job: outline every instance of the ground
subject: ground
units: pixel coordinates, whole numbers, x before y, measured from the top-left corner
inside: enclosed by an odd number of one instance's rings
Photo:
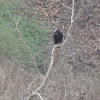
[[[55,59],[53,67],[47,81],[44,86],[39,92],[43,98],[43,100],[100,100],[100,1],[98,0],[75,0],[74,22],[70,31],[71,35],[68,40],[61,48],[57,48],[55,55]],[[3,100],[24,100],[28,93],[28,88],[33,79],[34,81],[32,87],[31,85],[31,90],[35,89],[41,84],[42,80],[39,76],[35,73],[36,69],[29,71],[31,70],[28,71],[24,69],[20,69],[17,65],[10,61],[1,57],[0,60],[0,92],[0,99]],[[50,27],[51,29],[52,30],[56,28],[60,28],[66,36],[64,37],[66,38],[68,30],[70,25],[71,13],[72,1],[70,0],[61,0],[63,1],[57,0],[26,0],[28,2],[25,2],[26,6],[32,6],[36,8],[36,13],[41,13],[40,16],[42,18],[38,19],[49,23],[49,25],[45,27]],[[50,40],[50,42],[48,46],[49,48],[48,55],[49,55],[48,59],[50,59],[50,52],[53,46],[54,45],[52,40]],[[33,96],[31,100],[42,100],[37,96]],[[49,65],[49,61],[47,60],[48,64],[46,65]]]

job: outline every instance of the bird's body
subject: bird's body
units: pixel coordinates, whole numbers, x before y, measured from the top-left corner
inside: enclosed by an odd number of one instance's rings
[[[61,33],[59,29],[57,29],[55,30],[54,39],[54,43],[57,44],[62,43],[63,36],[62,31]]]

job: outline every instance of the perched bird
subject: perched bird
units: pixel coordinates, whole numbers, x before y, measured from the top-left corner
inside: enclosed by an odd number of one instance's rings
[[[63,35],[61,31],[59,30],[61,29],[55,29],[54,32],[54,36],[53,34],[54,39],[54,43],[57,44],[62,43],[63,37]]]

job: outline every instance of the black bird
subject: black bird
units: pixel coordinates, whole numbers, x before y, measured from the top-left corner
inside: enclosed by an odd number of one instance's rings
[[[54,30],[54,36],[53,34],[54,39],[54,43],[57,44],[62,43],[63,35],[61,31],[59,30],[61,29],[58,29]]]

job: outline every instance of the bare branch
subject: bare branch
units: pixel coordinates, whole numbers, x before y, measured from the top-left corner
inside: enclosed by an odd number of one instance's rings
[[[54,61],[54,53],[55,49],[59,46],[57,45],[55,45],[52,50],[51,57],[51,61],[49,67],[49,68],[45,77],[42,83],[39,88],[37,88],[33,93],[32,91],[32,95],[33,95],[41,89],[45,83],[48,77],[53,65]]]
[[[74,19],[74,0],[72,0],[72,12],[71,19],[71,23],[73,23]]]
[[[30,56],[34,62],[34,63],[37,69],[37,63],[35,61],[35,56],[33,56],[30,52],[29,48],[23,39],[23,36],[20,31],[17,25],[16,23],[16,28],[20,36],[22,41],[26,48]],[[42,79],[43,79],[43,77],[40,73],[38,69],[37,70],[38,72]]]
[[[74,20],[76,20],[79,16],[79,15],[82,10],[81,8],[80,8],[77,13],[77,15],[76,15]],[[85,1],[82,1],[80,6],[82,7],[83,6],[83,2]]]
[[[16,25],[16,16],[14,14],[14,18],[13,18]]]
[[[37,70],[39,74],[41,76],[43,80],[42,84],[34,91],[33,90],[31,94],[29,94],[29,95],[26,99],[26,100],[30,100],[30,98],[36,94],[39,96],[41,100],[43,100],[43,99],[39,93],[37,92],[40,91],[40,90],[44,85],[46,82],[48,78],[54,63],[54,55],[56,48],[63,46],[67,41],[71,34],[70,31],[72,27],[74,20],[74,0],[72,0],[72,8],[70,8],[72,10],[71,19],[71,23],[69,29],[67,33],[67,36],[64,42],[60,45],[55,45],[52,50],[51,55],[51,61],[49,67],[49,68],[45,77],[43,78],[39,71],[38,70],[38,68]],[[30,52],[29,48],[23,39],[23,36],[18,27],[18,24],[21,18],[21,15],[16,22],[15,16],[13,19],[15,23],[16,27],[16,29],[18,32],[22,41],[26,48],[30,56],[34,62],[36,67],[37,68],[37,65],[35,61],[35,57],[33,57],[33,56]],[[30,84],[28,89],[30,89],[30,88],[34,82],[33,80],[31,83],[32,84]],[[7,12],[8,11],[10,16],[12,17],[12,16],[9,10],[7,8]],[[61,5],[65,6],[68,10],[69,8],[70,7],[67,7],[63,4]],[[61,3],[60,0],[59,2]]]
[[[31,87],[34,82],[39,78],[37,76],[31,83],[28,88],[29,93],[31,88]]]
[[[17,30],[16,29],[9,26],[5,24],[3,26],[1,23],[2,26],[13,30]]]
[[[39,93],[35,93],[41,98],[39,99],[44,100],[40,94]]]
[[[21,18],[21,14],[16,23],[17,26]]]
[[[74,20],[73,16],[74,18],[74,0],[72,0],[72,10],[71,19],[71,23],[69,29],[67,33],[67,36],[64,42],[60,45],[55,45],[52,50],[51,55],[51,61],[49,67],[49,68],[45,77],[42,83],[36,90],[32,92],[33,93],[29,95],[26,100],[30,100],[30,98],[34,95],[43,87],[46,82],[51,70],[53,66],[54,60],[54,53],[56,48],[59,47],[63,46],[67,41],[71,34],[70,35],[70,31],[72,27],[72,25],[74,21],[73,18]]]
[[[70,7],[68,7],[59,1],[59,3],[65,7],[66,8],[72,10],[72,8]]]
[[[14,18],[12,16],[7,6],[7,3],[6,6],[8,12],[10,16],[14,22],[16,26],[16,30],[17,30],[22,41],[28,52],[30,56],[34,62],[34,63],[37,69],[37,65],[35,61],[35,55],[34,58],[30,51],[29,48],[23,39],[23,36],[20,31],[18,27],[18,24],[21,18],[21,15],[17,21],[16,20],[15,15]],[[43,77],[40,73],[38,69],[37,70],[38,72],[42,79],[43,79]]]
[[[6,6],[6,8],[8,12],[10,17],[13,19],[13,18],[7,6],[7,4],[5,4]]]
[[[83,10],[81,9],[80,8],[74,20],[75,20],[79,17],[79,13]]]
[[[71,34],[70,31],[72,27],[74,20],[73,16],[74,18],[74,4],[75,4],[74,0],[72,0],[73,4],[72,2],[72,10],[71,19],[71,23],[69,29],[67,33],[66,39],[64,41],[60,46],[63,46],[67,41]]]

